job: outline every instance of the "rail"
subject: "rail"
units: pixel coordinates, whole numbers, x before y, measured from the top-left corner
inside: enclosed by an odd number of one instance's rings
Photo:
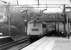
[[[20,40],[11,42],[9,43],[4,44],[0,46],[0,50],[4,50],[11,47],[21,44],[27,41],[29,41],[29,38],[27,38]]]

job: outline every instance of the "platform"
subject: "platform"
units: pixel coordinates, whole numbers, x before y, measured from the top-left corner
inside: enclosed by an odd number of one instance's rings
[[[38,40],[35,42],[26,47],[21,49],[22,50],[71,50],[71,39],[64,38],[60,37],[45,37],[41,38],[40,40]]]

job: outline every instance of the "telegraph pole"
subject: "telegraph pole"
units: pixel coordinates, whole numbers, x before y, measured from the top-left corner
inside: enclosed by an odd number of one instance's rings
[[[71,7],[65,7],[65,4],[64,7],[63,11],[64,17],[64,21],[65,19],[64,24],[64,31],[67,35],[69,40],[70,36],[70,31],[69,27],[70,27],[69,23],[69,19],[67,15],[66,17],[66,11],[65,13],[66,8],[71,8]]]
[[[38,1],[38,7],[39,5],[39,0]]]
[[[65,5],[63,5],[63,9],[64,7],[63,11],[64,23],[64,30],[65,36],[67,34],[66,27],[66,22],[67,24],[66,18],[65,7]]]
[[[17,1],[17,5],[19,5],[19,4],[18,0]]]

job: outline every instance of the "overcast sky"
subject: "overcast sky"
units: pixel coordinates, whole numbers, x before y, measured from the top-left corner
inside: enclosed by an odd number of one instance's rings
[[[18,1],[19,5],[27,5],[25,4],[29,5],[33,4],[37,4],[38,2],[37,0],[3,0],[4,1],[8,2],[15,5],[16,3],[17,5],[17,1]],[[47,4],[45,3],[50,4],[69,4],[70,6],[70,4],[69,0],[39,0],[39,5],[40,4]],[[44,12],[62,12],[62,6],[58,5],[59,6],[52,5],[48,5],[48,7],[61,7],[59,8],[48,8],[48,10]],[[40,5],[39,7],[46,7],[46,5]],[[36,6],[34,7],[38,7],[37,5],[33,5],[33,7]],[[40,8],[42,10],[45,8]],[[0,3],[2,3],[1,1]]]

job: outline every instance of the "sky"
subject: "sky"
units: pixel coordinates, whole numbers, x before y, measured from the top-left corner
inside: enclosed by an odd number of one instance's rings
[[[46,11],[43,12],[47,13],[56,12],[54,13],[58,12],[62,12],[62,8],[63,10],[62,5],[54,5],[53,4],[67,4],[70,5],[70,1],[68,0],[39,0],[39,4],[46,4],[47,2],[48,6],[48,8]],[[17,5],[17,1],[18,1],[18,4],[21,5],[29,5],[30,7],[30,5],[34,7],[38,7],[38,5],[34,5],[34,4],[38,4],[38,1],[37,0],[1,0],[4,1],[8,2],[12,5],[13,3],[13,5]],[[46,8],[36,8],[34,9],[44,10]],[[39,7],[46,7],[46,5],[39,5]],[[1,2],[0,2],[0,3],[4,4]],[[52,4],[53,5],[51,5],[48,4]],[[50,7],[52,7],[52,8],[49,8]],[[53,8],[54,7],[55,7],[57,8]]]

